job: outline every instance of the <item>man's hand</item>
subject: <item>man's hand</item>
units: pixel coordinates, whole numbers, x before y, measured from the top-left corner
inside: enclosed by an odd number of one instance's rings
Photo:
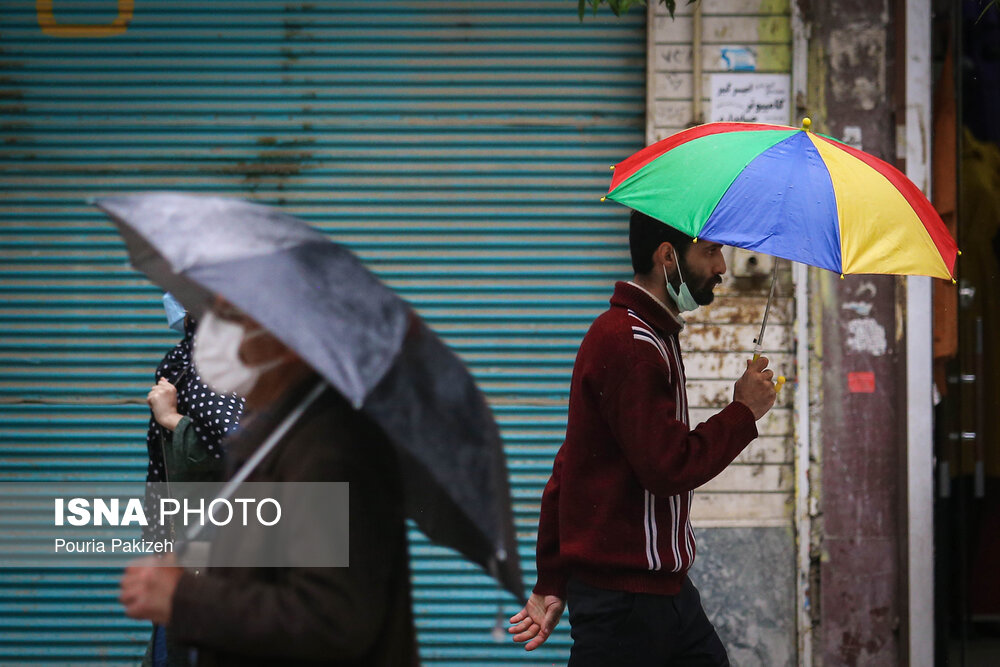
[[[183,570],[176,566],[176,560],[172,553],[162,558],[152,557],[135,560],[126,568],[121,583],[121,591],[118,599],[125,606],[125,614],[132,618],[149,620],[156,624],[166,626],[169,622],[172,609],[172,599]]]
[[[171,431],[175,430],[177,425],[182,417],[177,411],[177,388],[164,378],[162,378],[152,387],[147,396],[147,401],[153,413],[154,419],[162,426]]]
[[[565,606],[564,600],[556,596],[532,594],[524,608],[508,620],[514,626],[508,628],[508,632],[514,635],[513,640],[517,642],[527,642],[524,649],[528,651],[533,650],[544,643],[558,623]]]
[[[756,420],[764,416],[774,405],[777,393],[773,381],[773,372],[767,369],[768,359],[763,356],[754,361],[747,360],[747,368],[742,376],[736,383],[734,389],[734,400],[743,403],[751,410]]]

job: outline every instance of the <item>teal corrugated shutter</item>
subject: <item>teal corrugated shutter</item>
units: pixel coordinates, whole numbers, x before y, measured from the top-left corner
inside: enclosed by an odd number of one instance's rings
[[[533,547],[540,493],[563,435],[569,379],[576,346],[594,315],[605,308],[613,280],[627,275],[624,210],[598,199],[608,186],[609,167],[643,143],[645,33],[643,12],[577,20],[575,3],[560,1],[448,2],[319,2],[151,0],[136,3],[130,19],[112,0],[55,0],[51,20],[36,13],[46,3],[6,0],[0,8],[0,368],[0,480],[129,480],[144,476],[145,396],[153,369],[174,340],[165,327],[157,289],[128,267],[122,241],[85,198],[99,194],[167,189],[241,196],[281,206],[355,249],[378,274],[405,295],[471,366],[495,409],[507,446],[526,583],[533,584]],[[107,571],[6,571],[0,571],[0,663],[130,663],[143,650],[148,626],[125,620],[115,599],[118,573]],[[474,567],[411,532],[415,605],[424,664],[551,664],[566,660],[566,623],[547,648],[530,655],[492,632],[499,606],[507,617],[517,606]]]

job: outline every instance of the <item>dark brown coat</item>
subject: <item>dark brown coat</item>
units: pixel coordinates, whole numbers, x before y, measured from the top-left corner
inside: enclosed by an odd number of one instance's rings
[[[199,667],[275,665],[285,666],[322,664],[343,666],[400,667],[418,664],[413,627],[401,482],[393,448],[379,429],[348,405],[333,390],[327,390],[259,467],[248,481],[345,481],[350,483],[350,568],[219,568],[202,575],[184,574],[175,593],[169,632],[172,639],[198,648]],[[244,421],[244,430],[229,443],[230,475],[315,382],[315,378],[291,394],[280,408]]]

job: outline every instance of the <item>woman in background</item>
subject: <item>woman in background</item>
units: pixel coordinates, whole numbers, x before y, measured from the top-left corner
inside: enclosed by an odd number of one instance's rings
[[[204,482],[221,481],[224,468],[224,438],[236,429],[244,407],[244,398],[234,393],[223,395],[217,394],[201,381],[192,361],[192,345],[197,323],[173,296],[166,292],[163,299],[168,325],[184,336],[166,355],[155,371],[155,381],[146,398],[151,410],[147,440],[148,462],[147,477],[147,507],[157,507],[160,499],[159,485],[175,482]],[[154,624],[154,632],[143,663],[155,667],[186,667],[189,663],[186,650],[167,641],[165,629]],[[150,540],[174,539],[172,527],[159,525],[153,522],[143,537]]]

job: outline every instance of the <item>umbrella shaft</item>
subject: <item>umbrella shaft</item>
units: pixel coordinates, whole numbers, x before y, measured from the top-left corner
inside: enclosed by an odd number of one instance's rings
[[[777,280],[778,265],[779,259],[775,256],[773,266],[771,283],[762,324],[759,335],[755,340],[754,352],[753,359],[755,360],[759,357],[762,350],[763,341],[770,309],[774,293]]]
[[[310,406],[323,392],[327,386],[325,381],[320,381],[303,400],[278,426],[265,441],[236,473],[233,477],[219,492],[217,499],[229,500],[234,494],[237,489],[278,443]],[[197,538],[205,526],[204,524],[197,524],[190,529],[185,537],[185,542],[190,542]]]

